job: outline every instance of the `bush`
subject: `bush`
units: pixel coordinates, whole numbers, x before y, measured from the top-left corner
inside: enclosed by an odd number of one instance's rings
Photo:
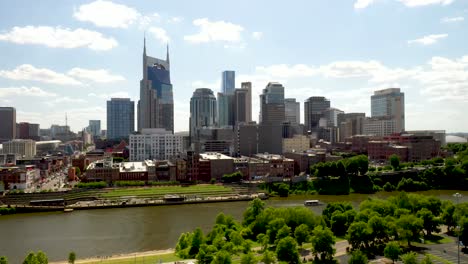
[[[386,182],[384,186],[383,185],[383,190],[387,191],[388,192],[394,191],[395,190],[395,186],[393,186],[390,182]]]
[[[1,207],[0,210],[0,215],[5,215],[12,214],[16,213],[16,208],[10,207],[12,208],[5,207]]]
[[[144,186],[145,184],[145,182],[143,181],[117,181],[113,184],[116,184],[114,185],[118,187],[135,186]]]
[[[235,173],[228,174],[224,174],[222,177],[222,181],[226,183],[239,182],[242,180],[243,176],[241,172],[233,172]]]
[[[107,187],[107,183],[103,181],[99,182],[93,182],[85,183],[81,182],[75,185],[76,188],[89,189],[99,189]]]

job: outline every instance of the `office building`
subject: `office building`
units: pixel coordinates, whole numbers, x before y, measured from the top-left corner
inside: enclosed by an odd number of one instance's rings
[[[300,104],[298,101],[297,103],[295,98],[286,98],[285,100],[284,98],[285,108],[285,120],[291,123],[292,124],[300,124]]]
[[[371,97],[371,118],[379,118],[390,119],[395,121],[395,132],[399,133],[405,130],[405,110],[404,93],[400,92],[400,88],[390,88],[386,89],[373,92],[375,93]]]
[[[258,125],[254,122],[248,122],[250,123],[240,124],[235,128],[235,140],[234,144],[235,152],[235,156],[251,156],[254,154],[258,153]]]
[[[143,129],[140,132],[131,134],[129,138],[130,161],[157,160],[172,160],[178,157],[183,152],[183,137],[179,135],[175,135],[170,131],[162,129]]]
[[[410,134],[416,136],[432,136],[435,140],[439,141],[442,147],[446,146],[447,145],[446,138],[446,131],[444,130],[414,130],[410,131],[406,131],[407,134]]]
[[[24,158],[33,158],[36,154],[36,142],[32,140],[28,139],[14,139],[14,140],[3,142],[3,146],[2,153],[5,154],[15,154],[19,155]]]
[[[251,122],[252,120],[252,83],[250,82],[242,82],[241,85],[241,89],[245,89],[247,90],[246,103],[246,114],[247,118],[246,122]]]
[[[374,136],[381,137],[389,135],[396,133],[398,133],[396,122],[396,120],[389,117],[376,117],[374,118],[370,117],[372,118],[367,118],[364,120],[363,129],[364,134]]]
[[[16,130],[17,134],[16,138],[21,139],[31,139],[37,141],[40,139],[40,129],[39,124],[34,124],[26,122],[22,122],[18,124],[17,123]]]
[[[235,85],[235,71],[223,71],[222,74],[222,93],[227,94],[232,94],[234,93]]]
[[[99,120],[89,120],[89,123],[88,130],[94,138],[95,137],[100,137],[101,135],[101,121]]]
[[[323,113],[324,113],[324,117],[327,121],[327,127],[337,127],[338,125],[338,115],[340,114],[344,114],[344,111],[342,111],[338,109],[330,107],[331,108],[327,108]]]
[[[282,151],[283,153],[292,152],[303,152],[309,149],[310,149],[310,139],[308,136],[304,135],[294,135],[293,137],[289,138],[283,138],[282,141]]]
[[[140,82],[140,99],[137,106],[138,124],[138,129],[139,131],[144,128],[162,128],[172,132],[174,132],[174,113],[173,90],[170,78],[170,70],[169,51],[167,47],[165,60],[147,56],[146,51],[146,41],[144,41],[143,58],[143,78]]]
[[[281,125],[285,120],[285,115],[284,92],[284,87],[282,84],[275,82],[270,82],[263,91],[263,92],[260,96],[260,124],[266,124]]]
[[[118,139],[127,138],[133,132],[135,128],[134,121],[134,102],[127,98],[111,98],[111,100],[107,102],[107,139]]]
[[[194,91],[190,101],[190,135],[192,142],[197,136],[197,128],[208,127],[214,127],[217,123],[217,110],[216,99],[213,93],[213,91],[207,88],[199,88]]]
[[[318,134],[320,125],[320,119],[324,118],[324,113],[326,109],[330,108],[330,101],[324,97],[310,97],[305,101],[304,106],[304,112],[305,126],[307,130],[314,134],[318,138]]]
[[[364,126],[365,117],[365,113],[341,113],[343,114],[338,114],[338,124],[339,138],[339,142],[345,142],[345,139],[355,135],[360,135],[364,134],[363,126]]]
[[[234,132],[231,128],[207,127],[198,127],[195,134],[198,136],[193,139],[193,145],[194,149],[197,153],[210,152],[217,152],[226,155],[233,155],[234,151]]]
[[[234,95],[233,100],[234,98],[233,105],[233,111],[234,125],[241,123],[249,122],[248,113],[248,95],[249,91],[246,89],[235,89]]]
[[[1,123],[0,130],[0,143],[2,142],[11,140],[16,138],[16,112],[15,108],[11,107],[0,107],[0,118],[2,125]]]
[[[217,121],[219,126],[222,127],[234,126],[234,94],[218,93],[217,96]]]

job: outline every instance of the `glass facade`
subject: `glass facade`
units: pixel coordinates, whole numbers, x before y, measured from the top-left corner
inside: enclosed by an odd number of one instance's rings
[[[235,87],[235,71],[224,71],[222,74],[222,92],[226,94],[230,94],[234,93]]]
[[[134,131],[134,102],[127,98],[113,98],[109,101],[107,101],[107,139],[113,139],[128,138],[130,134]]]

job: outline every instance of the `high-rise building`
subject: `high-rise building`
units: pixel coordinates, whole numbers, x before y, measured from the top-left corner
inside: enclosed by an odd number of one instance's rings
[[[316,134],[319,130],[320,124],[320,119],[324,117],[324,111],[330,107],[330,101],[324,97],[315,97],[315,96],[307,99],[304,104],[304,113],[305,125],[306,129]]]
[[[300,124],[300,103],[295,101],[297,100],[294,98],[286,98],[285,100],[284,98],[285,108],[285,120],[293,124]]]
[[[107,139],[115,139],[128,138],[129,134],[133,132],[135,128],[134,121],[134,102],[127,98],[111,98],[111,100],[107,102]]]
[[[400,88],[390,88],[386,89],[373,92],[375,93],[371,97],[371,118],[389,118],[395,121],[395,132],[399,133],[405,130],[405,110],[404,93],[400,92]]]
[[[235,71],[226,71],[222,72],[222,93],[227,94],[232,94],[234,93],[235,85]]]
[[[234,98],[233,107],[233,111],[234,125],[241,123],[249,122],[248,119],[247,107],[248,103],[248,95],[249,91],[246,89],[235,89],[234,95],[233,100]]]
[[[285,115],[284,92],[284,87],[282,84],[275,82],[270,82],[263,91],[263,92],[260,96],[260,124],[266,124],[281,125],[285,120]]]
[[[324,113],[324,117],[327,121],[327,127],[338,127],[338,115],[340,114],[344,114],[344,111],[340,110],[339,109],[330,107],[323,112]]]
[[[0,131],[0,142],[11,140],[16,138],[16,112],[15,108],[11,107],[0,107],[0,118],[1,122]]]
[[[241,89],[247,89],[246,104],[246,111],[247,121],[245,122],[251,122],[252,120],[252,83],[250,82],[242,82],[241,85]]]
[[[194,91],[190,103],[190,135],[192,142],[197,136],[197,128],[204,127],[214,127],[217,123],[217,110],[216,99],[214,95],[212,90],[207,88],[199,88]]]
[[[343,114],[338,114],[338,120],[339,136],[339,140],[340,142],[344,142],[346,138],[348,138],[355,135],[363,135],[364,133],[363,127],[365,119],[365,113],[341,113]]]
[[[162,128],[172,132],[174,132],[174,113],[173,90],[170,78],[170,70],[169,51],[167,47],[166,60],[164,60],[152,57],[146,55],[146,41],[144,41],[143,60],[143,78],[140,82],[140,99],[137,106],[138,118],[138,129],[139,131],[144,128]]]
[[[23,139],[30,139],[38,141],[40,137],[40,129],[39,124],[34,124],[26,122],[20,122],[17,126],[16,130],[17,134],[16,138]]]
[[[89,131],[93,137],[99,137],[101,134],[101,121],[99,120],[89,120],[89,125],[88,127]]]
[[[217,96],[217,106],[218,114],[217,112],[218,120],[218,125],[221,127],[233,126],[234,124],[234,94],[218,93]]]

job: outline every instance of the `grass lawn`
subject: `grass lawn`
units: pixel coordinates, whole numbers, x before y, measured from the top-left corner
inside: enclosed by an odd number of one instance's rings
[[[134,263],[143,264],[152,264],[159,263],[159,261],[164,262],[171,262],[183,260],[172,253],[168,253],[170,254],[156,255],[152,256],[136,257],[131,257],[123,259],[103,259],[102,261],[94,262],[85,262],[88,264],[136,264]]]
[[[201,193],[206,194],[227,193],[232,192],[232,188],[216,185],[195,185],[186,187],[176,186],[147,187],[132,188],[114,189],[101,194],[101,197],[108,198],[112,197],[131,196],[154,196],[170,194],[194,194]]]
[[[424,240],[424,244],[442,244],[453,243],[454,241],[452,238],[438,235],[433,235],[429,238],[425,238]]]
[[[427,253],[426,255],[430,257],[432,259],[430,260],[435,260],[439,262],[441,262],[445,264],[454,264],[454,263],[448,260],[444,259],[441,257]]]

